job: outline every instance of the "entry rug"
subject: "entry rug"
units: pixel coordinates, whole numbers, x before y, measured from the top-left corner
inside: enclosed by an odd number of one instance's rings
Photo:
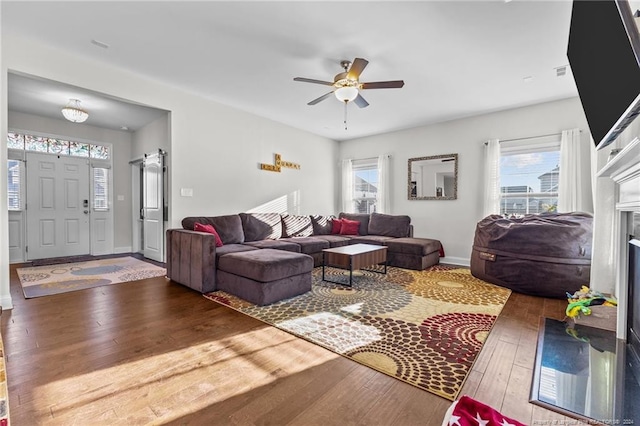
[[[440,266],[436,266],[424,271],[413,271],[389,266],[387,275],[362,271],[364,275],[354,278],[353,288],[321,281],[321,268],[314,268],[312,291],[262,308],[219,290],[204,296],[332,351],[425,390],[451,400],[457,397],[472,366],[496,319],[510,295],[510,290],[490,284],[473,277],[468,269]],[[328,268],[329,279],[344,280],[343,270]]]
[[[6,367],[4,354],[4,350],[2,338],[0,334],[0,426],[5,426],[9,425],[9,413],[8,392],[6,371]]]
[[[166,269],[132,257],[121,257],[81,262],[24,268],[16,269],[26,298],[32,298],[80,290],[113,284],[138,280],[166,275]]]

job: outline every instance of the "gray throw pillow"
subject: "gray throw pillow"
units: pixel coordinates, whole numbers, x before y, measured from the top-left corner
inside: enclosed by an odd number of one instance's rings
[[[336,217],[332,215],[325,216],[323,215],[311,215],[310,218],[312,224],[313,230],[313,235],[327,235],[331,234],[332,228],[332,220]]]
[[[402,238],[409,236],[409,229],[411,220],[409,216],[403,215],[391,215],[376,213],[372,213],[370,219],[368,229],[369,234],[374,235]]]

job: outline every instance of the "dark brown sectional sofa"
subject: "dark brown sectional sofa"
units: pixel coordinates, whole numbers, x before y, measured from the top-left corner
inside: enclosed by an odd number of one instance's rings
[[[231,215],[208,217],[187,217],[182,220],[183,229],[171,229],[167,231],[167,272],[170,279],[203,293],[219,290],[223,290],[261,306],[308,291],[311,287],[311,269],[322,264],[322,250],[357,243],[387,245],[387,265],[422,270],[439,262],[441,246],[440,241],[423,238],[413,238],[409,216],[378,214],[358,214],[340,213],[339,218],[359,221],[358,235],[339,235],[331,233],[334,216],[307,216],[272,213],[242,213]],[[192,231],[196,222],[214,227],[223,242],[222,247],[216,247],[214,234]]]

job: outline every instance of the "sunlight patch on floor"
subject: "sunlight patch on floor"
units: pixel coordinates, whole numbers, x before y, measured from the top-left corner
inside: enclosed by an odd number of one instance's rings
[[[33,399],[49,405],[54,420],[74,421],[101,420],[129,420],[128,424],[160,424],[196,412],[214,404],[266,385],[282,378],[319,365],[340,356],[319,348],[302,350],[294,344],[297,338],[274,328],[263,328],[224,339],[212,341],[155,355],[145,356],[141,352],[141,358],[120,364],[113,360],[103,359],[104,363],[111,365],[103,368],[96,364],[94,371],[48,383],[34,388]],[[68,395],[64,402],[59,399],[59,395]],[[104,358],[117,357],[116,353]],[[47,421],[50,417],[39,420]]]
[[[327,345],[339,353],[344,354],[360,347],[365,346],[382,339],[379,330],[372,326],[365,325],[357,321],[348,319],[338,315],[328,312],[320,312],[315,314],[280,322],[276,325],[291,332],[311,339],[321,345]],[[357,305],[351,305],[350,309],[357,309]]]

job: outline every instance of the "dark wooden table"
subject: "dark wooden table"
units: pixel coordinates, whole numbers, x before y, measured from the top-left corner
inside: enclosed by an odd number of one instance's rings
[[[386,274],[387,270],[387,247],[383,246],[366,244],[355,244],[347,246],[325,249],[323,251],[322,280],[343,285],[347,284],[331,280],[325,278],[325,267],[328,266],[341,268],[349,271],[349,281],[348,286],[352,286],[353,276],[353,271],[374,265],[384,264],[384,272],[369,270],[373,272]]]

